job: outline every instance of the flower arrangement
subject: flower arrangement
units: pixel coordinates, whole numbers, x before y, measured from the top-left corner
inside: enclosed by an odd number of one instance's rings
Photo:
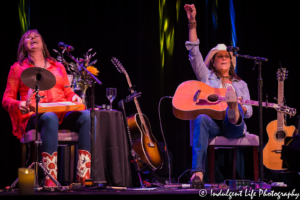
[[[92,50],[92,48],[88,50],[86,54],[84,54],[84,58],[76,58],[76,59],[78,63],[73,63],[75,62],[68,63],[64,60],[63,56],[64,50],[60,54],[57,50],[53,49],[55,52],[59,54],[57,58],[58,61],[63,63],[64,65],[67,69],[73,76],[72,81],[70,81],[71,85],[71,87],[75,92],[81,90],[81,95],[80,95],[82,99],[84,104],[86,105],[86,97],[85,97],[87,89],[92,86],[94,80],[92,78],[81,66],[84,66],[92,75],[97,76],[98,76],[99,72],[97,68],[93,66],[97,61],[97,59],[91,62],[91,58],[95,56],[96,52],[93,55],[89,54]]]
[[[71,63],[69,64],[70,68],[70,72],[71,70],[74,76],[74,81],[77,88],[77,90],[79,86],[82,92],[86,90],[87,88],[92,86],[93,80],[91,76],[83,69],[82,68],[79,64]],[[95,56],[96,53],[92,54],[94,55],[89,54],[90,51],[92,51],[92,49],[89,49],[87,53],[84,55],[84,59],[82,58],[77,59],[78,62],[83,66],[85,66],[88,71],[92,74],[96,76],[98,76],[99,71],[98,70],[98,69],[93,66],[97,61],[97,60],[92,61],[94,62],[90,62],[91,58]]]

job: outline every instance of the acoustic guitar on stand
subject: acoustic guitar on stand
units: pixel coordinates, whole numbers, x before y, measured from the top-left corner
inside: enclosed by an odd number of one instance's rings
[[[266,129],[268,136],[269,140],[263,150],[263,163],[265,166],[267,168],[274,171],[280,171],[287,170],[287,168],[282,168],[283,161],[281,158],[282,145],[284,145],[284,139],[287,137],[292,137],[292,136],[295,131],[296,130],[294,126],[287,126],[285,125],[284,114],[283,112],[277,112],[277,120],[272,121],[268,124]],[[284,79],[285,81],[287,75],[286,74],[287,72],[285,68],[279,68],[277,72],[278,86],[278,105],[283,105],[284,103]]]
[[[153,170],[157,170],[163,165],[163,161],[160,149],[157,142],[152,133],[149,121],[147,117],[142,113],[138,102],[136,97],[134,97],[134,102],[138,113],[135,114],[128,117],[127,120],[131,135],[132,139],[133,147],[134,150],[139,156],[142,161],[150,166]],[[115,66],[120,73],[124,73],[126,77],[131,93],[135,93],[134,92],[129,76],[119,60],[113,57],[111,61]],[[141,169],[144,167],[142,162],[138,162],[139,168]]]
[[[182,83],[179,85],[174,95],[172,103],[173,108],[173,112],[176,117],[180,119],[187,120],[191,120],[196,119],[199,114],[205,114],[214,119],[223,120],[225,117],[226,112],[227,104],[225,100],[226,89],[222,88],[214,88],[202,82],[194,80],[190,80]],[[266,107],[270,107],[275,109],[279,112],[294,116],[296,113],[296,109],[273,103],[263,102],[262,106]],[[259,102],[251,100],[243,100],[242,98],[241,103],[248,105],[259,106]]]

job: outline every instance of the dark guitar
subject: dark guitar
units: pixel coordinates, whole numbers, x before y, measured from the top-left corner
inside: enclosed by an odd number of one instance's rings
[[[134,102],[138,113],[132,115],[127,118],[128,125],[130,130],[133,144],[134,151],[138,154],[142,161],[151,166],[153,170],[159,169],[163,165],[163,161],[160,149],[156,140],[152,134],[151,127],[148,118],[142,113],[138,102],[136,97],[134,97]],[[121,63],[116,58],[112,58],[112,62],[120,73],[124,73],[128,82],[129,88],[132,88],[131,81],[127,73]],[[144,165],[140,162],[138,162],[139,168],[142,169]],[[131,89],[131,94],[135,90]]]
[[[172,102],[174,115],[179,119],[188,120],[196,119],[199,114],[205,114],[214,119],[221,120],[225,118],[227,104],[225,100],[226,89],[222,88],[214,88],[209,86],[202,82],[194,80],[190,80],[182,83],[179,85],[174,95]],[[296,109],[280,105],[281,104],[267,103],[264,102],[261,104],[265,107],[270,107],[275,109],[279,112],[288,114],[294,116],[296,113]],[[251,100],[241,100],[241,103],[255,106],[259,106],[259,102]]]
[[[292,137],[293,134],[295,130],[296,130],[294,126],[286,126],[285,123],[284,117],[284,113],[280,112],[277,112],[277,120],[272,121],[268,124],[266,129],[268,136],[269,140],[265,147],[264,146],[263,155],[263,163],[267,168],[271,170],[278,171],[287,170],[286,168],[282,168],[283,160],[280,158],[281,156],[282,145],[284,145],[284,141],[285,137]],[[279,68],[277,72],[278,86],[278,105],[283,104],[284,88],[284,81],[286,77],[286,69],[284,68]]]

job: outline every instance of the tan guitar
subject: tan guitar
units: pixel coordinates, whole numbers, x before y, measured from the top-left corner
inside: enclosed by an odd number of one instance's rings
[[[142,113],[138,102],[136,97],[134,97],[134,102],[138,113],[128,117],[127,120],[131,135],[133,144],[134,151],[138,154],[142,161],[151,166],[154,170],[158,169],[163,166],[163,161],[160,149],[157,142],[152,133],[149,121],[147,117]],[[129,87],[132,88],[131,81],[126,71],[122,65],[117,59],[113,57],[111,61],[115,66],[120,73],[124,73],[126,77]],[[139,168],[142,169],[144,165],[140,162],[138,162]],[[131,88],[131,93],[135,92]]]
[[[211,87],[200,81],[191,80],[182,83],[179,85],[174,95],[172,103],[173,107],[173,113],[177,118],[185,120],[189,120],[196,119],[199,114],[205,114],[211,117],[211,118],[221,120],[225,118],[227,104],[225,100],[226,89],[220,88],[215,88]],[[270,107],[275,109],[279,112],[285,113],[294,116],[296,113],[296,109],[272,103],[266,103],[264,102],[261,104],[265,107]],[[241,100],[241,103],[255,106],[259,106],[259,102],[250,100]]]
[[[284,141],[285,137],[291,137],[296,129],[295,128],[294,126],[285,126],[284,113],[280,112],[277,112],[277,120],[275,120],[269,123],[266,128],[269,139],[269,140],[265,147],[264,146],[263,155],[263,163],[268,169],[276,171],[287,170],[286,168],[282,168],[283,160],[280,159],[281,155],[282,145],[284,145]],[[284,68],[279,68],[277,72],[278,86],[278,105],[279,105],[283,104],[284,88],[284,81],[286,77],[286,69]]]

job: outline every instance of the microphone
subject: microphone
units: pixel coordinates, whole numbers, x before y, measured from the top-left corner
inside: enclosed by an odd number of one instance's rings
[[[63,43],[64,42],[59,42],[58,45],[59,48],[62,49],[66,49],[66,51],[74,51],[75,50],[74,47],[71,46]]]
[[[228,46],[227,49],[228,52],[235,52],[239,51],[239,47]]]

